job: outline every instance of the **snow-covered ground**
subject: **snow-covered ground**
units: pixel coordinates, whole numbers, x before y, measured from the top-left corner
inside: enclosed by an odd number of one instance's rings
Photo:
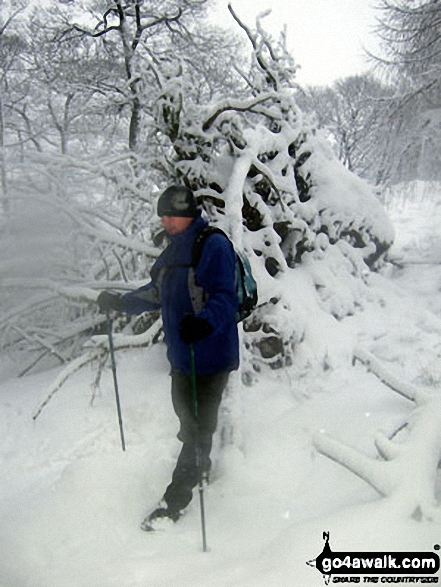
[[[324,584],[319,571],[305,564],[323,551],[323,532],[329,530],[333,551],[430,551],[441,542],[441,521],[406,517],[360,478],[316,451],[312,438],[322,431],[376,459],[374,439],[378,430],[390,436],[409,418],[414,405],[387,387],[360,362],[352,363],[353,350],[358,345],[373,353],[394,376],[433,394],[441,393],[441,265],[420,263],[439,263],[441,250],[441,209],[432,198],[417,198],[414,206],[395,200],[389,206],[397,231],[394,255],[413,263],[372,276],[367,299],[358,313],[341,321],[316,321],[315,327],[329,346],[329,368],[299,373],[286,371],[267,374],[256,386],[237,389],[222,414],[223,425],[234,426],[233,441],[221,449],[219,440],[215,447],[215,478],[205,493],[209,552],[202,553],[199,510],[197,496],[181,521],[163,533],[147,534],[138,529],[143,515],[157,502],[169,480],[180,445],[176,438],[177,424],[170,401],[168,369],[163,346],[119,353],[117,360],[127,451],[121,450],[111,371],[105,371],[99,392],[91,405],[94,365],[86,367],[67,381],[34,423],[32,417],[59,371],[3,381],[0,387],[1,476],[0,481],[0,587],[291,587],[314,587]],[[441,499],[441,481],[436,486]]]

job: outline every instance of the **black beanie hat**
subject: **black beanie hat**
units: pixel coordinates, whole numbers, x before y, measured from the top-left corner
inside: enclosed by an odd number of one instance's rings
[[[163,192],[158,201],[157,210],[158,216],[196,217],[198,213],[197,203],[193,193],[190,189],[184,186],[175,186],[177,185],[169,187]]]

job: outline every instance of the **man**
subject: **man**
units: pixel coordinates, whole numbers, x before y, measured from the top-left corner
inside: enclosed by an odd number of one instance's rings
[[[123,296],[105,291],[98,296],[98,303],[102,311],[113,309],[131,314],[136,314],[161,308],[164,334],[172,380],[171,392],[174,409],[180,421],[179,439],[183,444],[171,481],[158,507],[143,522],[142,529],[151,530],[166,517],[175,522],[192,499],[192,491],[199,481],[199,473],[196,455],[199,449],[199,465],[205,475],[211,467],[210,454],[221,398],[231,371],[238,368],[239,360],[238,334],[235,319],[238,303],[235,285],[235,253],[231,243],[223,234],[211,233],[205,240],[197,267],[192,267],[194,241],[208,223],[202,217],[191,189],[181,186],[171,186],[160,196],[157,210],[170,242],[151,269],[151,283]],[[192,350],[195,363],[198,416],[196,420],[191,374]]]

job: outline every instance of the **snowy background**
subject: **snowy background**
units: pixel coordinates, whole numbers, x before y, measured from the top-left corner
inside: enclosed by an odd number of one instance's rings
[[[375,355],[390,378],[438,398],[441,381],[441,271],[440,188],[433,184],[399,185],[386,201],[397,234],[391,257],[402,262],[371,275],[362,305],[353,315],[338,321],[320,307],[314,290],[301,292],[303,268],[289,273],[281,285],[294,304],[300,304],[308,310],[309,354],[327,349],[327,369],[286,369],[262,374],[259,384],[248,388],[235,385],[234,395],[228,398],[221,428],[234,425],[234,439],[221,449],[219,436],[215,447],[214,479],[205,494],[209,553],[202,553],[198,499],[194,499],[185,516],[166,532],[147,534],[138,529],[141,519],[163,494],[181,445],[176,439],[177,423],[169,396],[169,380],[164,345],[118,353],[117,359],[127,450],[121,451],[111,370],[104,371],[99,394],[92,399],[96,365],[89,365],[69,379],[34,422],[33,415],[61,370],[10,380],[7,364],[2,365],[0,395],[1,464],[0,493],[0,587],[187,587],[258,587],[319,586],[324,583],[318,571],[306,564],[323,550],[323,532],[329,530],[334,551],[430,551],[441,542],[441,517],[433,505],[433,515],[404,514],[415,492],[430,490],[425,479],[403,484],[384,499],[366,482],[317,451],[317,436],[336,439],[378,462],[374,441],[379,430],[404,446],[412,441],[412,430],[418,430],[418,412],[414,404],[388,387],[360,361],[353,362],[354,349],[361,348]],[[434,450],[428,427],[419,439],[428,449],[418,454],[423,467]],[[431,480],[439,499],[441,483],[434,469]],[[401,478],[399,458],[395,478]]]

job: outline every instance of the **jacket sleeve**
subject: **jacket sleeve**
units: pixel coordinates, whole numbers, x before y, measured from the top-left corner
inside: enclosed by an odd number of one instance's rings
[[[152,280],[151,282],[137,289],[122,296],[122,300],[124,307],[124,311],[129,314],[140,314],[144,312],[160,309],[161,306],[160,301],[160,294],[155,282]]]
[[[204,245],[201,258],[196,269],[196,276],[197,282],[205,291],[208,295],[207,301],[198,316],[207,320],[213,328],[215,334],[223,330],[226,326],[230,326],[238,309],[238,300],[235,285],[235,253],[231,242],[222,235],[214,234],[208,237]]]
[[[161,289],[160,285],[162,272],[161,270],[163,257],[164,253],[162,253],[155,262],[150,272],[151,278],[150,282],[143,286],[122,296],[122,301],[124,305],[124,311],[129,314],[136,315],[144,312],[157,310],[161,308]]]

